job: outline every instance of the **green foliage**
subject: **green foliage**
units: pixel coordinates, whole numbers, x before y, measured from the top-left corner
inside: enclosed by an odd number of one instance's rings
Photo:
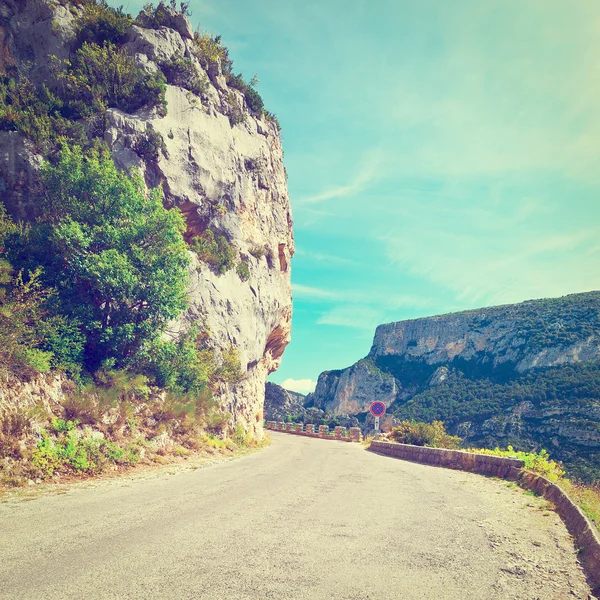
[[[186,305],[188,254],[183,238],[184,222],[180,212],[163,208],[161,190],[155,189],[146,194],[143,182],[139,176],[131,177],[117,170],[109,154],[103,151],[92,151],[85,159],[80,148],[63,147],[56,165],[46,165],[43,171],[45,194],[42,219],[32,230],[27,256],[44,265],[44,280],[57,290],[63,315],[80,323],[85,337],[85,363],[93,371],[106,359],[112,359],[122,366],[132,359],[145,344],[159,335],[169,320],[177,317]]]
[[[247,263],[244,259],[240,259],[236,267],[236,271],[241,280],[245,281],[249,280],[250,276],[250,271]]]
[[[189,332],[181,335],[177,341],[155,340],[143,353],[139,358],[139,367],[152,376],[159,387],[181,394],[191,394],[204,392],[215,370],[215,364],[213,351],[203,347],[203,337],[196,327],[192,327]]]
[[[37,330],[43,339],[40,348],[51,355],[50,365],[52,369],[66,372],[73,376],[77,376],[80,371],[83,360],[85,337],[77,320],[68,318],[60,314],[53,314],[49,308],[48,315],[42,320],[37,322]]]
[[[188,90],[199,96],[203,96],[208,91],[209,85],[209,81],[205,75],[201,76],[192,59],[185,57],[176,57],[171,60],[163,62],[160,65],[162,70],[166,77],[168,83]]]
[[[14,275],[10,263],[0,258],[0,370],[11,371],[26,377],[49,370],[52,353],[41,349],[44,338],[38,329],[38,324],[44,316],[43,304],[50,294],[48,290],[43,288],[40,282],[40,269],[29,273],[28,277],[24,276],[23,270]]]
[[[229,72],[231,68],[232,62],[229,58],[229,51],[221,42],[221,35],[213,36],[205,32],[201,33],[195,31],[194,40],[195,53],[202,67],[206,70],[210,70],[211,67],[220,64],[223,72]]]
[[[153,129],[148,128],[144,134],[137,139],[133,149],[136,153],[146,161],[151,162],[158,160],[160,154],[167,155],[167,147],[161,134]]]
[[[22,269],[15,273],[10,263],[2,257],[7,254],[7,247],[17,242],[26,235],[27,229],[14,224],[0,203],[0,369],[14,372],[26,377],[54,368],[76,374],[79,370],[83,346],[83,339],[77,323],[59,314],[52,314],[48,306],[53,299],[53,291],[41,284],[42,272],[40,266],[26,272]]]
[[[145,3],[142,9],[135,22],[143,27],[157,29],[163,26],[169,26],[171,19],[165,3],[161,1],[156,7],[151,3]],[[189,2],[180,2],[179,12],[186,16],[190,16],[189,7]],[[170,0],[169,4],[171,9],[177,10],[177,4],[176,0]]]
[[[236,445],[242,448],[252,445],[253,439],[250,433],[245,431],[243,426],[239,422],[236,426],[234,435],[233,436],[233,440]]]
[[[266,109],[263,113],[265,119],[269,122],[274,124],[278,132],[282,131],[281,130],[281,126],[277,117],[275,114],[267,110]]]
[[[89,0],[83,3],[83,14],[78,25],[78,39],[80,45],[86,42],[101,45],[107,42],[114,44],[120,44],[124,39],[127,30],[133,22],[132,17],[124,12],[122,7],[116,8],[109,6],[106,0]]]
[[[224,236],[216,234],[213,230],[207,229],[199,236],[193,238],[190,245],[192,250],[196,253],[201,261],[207,264],[212,271],[216,274],[223,274],[235,267],[235,249],[227,240]]]
[[[396,442],[421,446],[426,446],[442,448],[455,449],[459,448],[462,440],[456,436],[452,436],[447,433],[443,422],[439,421],[434,421],[430,423],[411,421],[403,421],[397,426],[392,428],[390,435]]]
[[[263,113],[264,107],[264,103],[260,95],[257,90],[249,85],[247,85],[244,90],[244,96],[247,103],[252,112],[259,115]]]
[[[18,131],[34,142],[38,151],[42,153],[47,153],[58,139],[64,137],[76,140],[80,143],[87,141],[87,136],[81,123],[75,123],[70,121],[62,115],[65,105],[64,101],[52,92],[44,85],[36,89],[26,76],[20,75],[15,78],[0,75],[0,130],[9,131]]]
[[[243,111],[238,103],[236,96],[233,92],[229,91],[225,99],[225,105],[226,113],[229,118],[230,124],[232,127],[245,121],[245,116]]]
[[[241,366],[239,353],[235,346],[231,345],[224,351],[222,357],[222,362],[219,368],[217,368],[213,375],[216,380],[231,383],[238,383],[242,378]]]
[[[90,437],[91,431],[81,431],[77,429],[77,422],[60,420],[53,420],[54,435],[42,430],[40,439],[32,453],[32,465],[37,471],[36,475],[44,479],[51,477],[57,472],[68,473],[99,473],[107,463],[126,464],[133,464],[139,460],[139,450],[133,443],[124,448],[114,442],[98,437]]]
[[[549,454],[544,448],[538,452],[530,452],[516,451],[510,444],[506,450],[496,447],[495,449],[481,448],[468,449],[467,451],[497,456],[516,458],[524,461],[526,469],[536,472],[551,481],[556,482],[565,475],[565,471],[561,463],[550,459]]]
[[[166,115],[166,80],[162,72],[150,73],[137,67],[133,58],[113,43],[105,42],[101,47],[97,44],[85,42],[77,51],[73,60],[65,62],[66,69],[57,71],[57,77],[62,86],[61,98],[66,99],[63,114],[69,118],[89,117],[95,114],[102,113],[108,108],[117,108],[125,112],[132,113],[146,105],[157,107],[160,115]]]

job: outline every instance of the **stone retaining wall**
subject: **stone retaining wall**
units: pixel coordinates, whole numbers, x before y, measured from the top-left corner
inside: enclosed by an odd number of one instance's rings
[[[375,452],[403,459],[421,463],[474,472],[487,475],[491,475],[513,480],[517,480],[520,470],[525,466],[522,460],[454,450],[417,446],[373,440],[369,449]]]
[[[353,442],[361,442],[361,432],[359,427],[353,427],[349,429],[339,426],[334,427],[334,432],[330,432],[328,426],[322,425],[316,426],[313,424],[307,424],[304,429],[303,424],[299,423],[295,424],[282,422],[268,421],[265,429],[278,431],[315,438]]]

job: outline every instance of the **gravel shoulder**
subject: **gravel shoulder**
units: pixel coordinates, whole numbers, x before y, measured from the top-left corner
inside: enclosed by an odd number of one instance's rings
[[[145,479],[117,479],[69,489],[61,496],[42,496],[30,502],[11,501],[0,505],[0,599],[15,600],[100,598],[107,599],[175,598],[180,599],[283,599],[406,600],[452,599],[543,600],[588,599],[590,592],[571,540],[562,522],[546,502],[502,481],[393,459],[367,452],[362,446],[272,433],[272,446],[241,458],[195,470],[184,470]]]

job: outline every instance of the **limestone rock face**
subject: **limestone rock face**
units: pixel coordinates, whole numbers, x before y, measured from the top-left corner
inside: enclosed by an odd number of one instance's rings
[[[447,315],[398,322],[377,326],[372,347],[367,358],[344,370],[323,372],[319,377],[315,392],[307,398],[316,405],[334,413],[363,413],[371,400],[381,400],[388,404],[397,400],[406,400],[429,386],[439,385],[447,379],[450,366],[467,364],[484,370],[505,369],[518,375],[535,368],[557,366],[586,361],[600,360],[600,292],[591,292],[562,298],[525,302],[520,304],[487,308]]]
[[[132,115],[110,108],[104,114],[104,137],[119,168],[140,170],[148,186],[163,188],[166,206],[180,208],[187,221],[187,241],[209,229],[225,237],[234,249],[237,263],[243,259],[251,275],[245,281],[233,269],[222,275],[214,274],[191,253],[194,265],[191,277],[189,310],[169,328],[172,336],[198,322],[210,335],[210,344],[219,352],[234,346],[240,355],[242,377],[237,384],[220,384],[217,394],[224,409],[232,413],[232,422],[255,434],[262,435],[264,393],[266,377],[277,368],[290,336],[292,307],[291,302],[290,261],[294,253],[292,220],[282,148],[277,124],[251,112],[241,92],[228,86],[217,64],[209,77],[197,59],[189,20],[167,7],[167,26],[148,30],[142,17],[128,30],[124,47],[140,67],[150,71],[163,68],[164,63],[185,58],[193,65],[204,88],[200,96],[177,85],[167,85],[167,116],[160,116],[156,110],[142,109]],[[18,64],[33,58],[39,66],[30,76],[39,83],[49,76],[44,67],[50,54],[67,58],[74,36],[75,7],[57,5],[50,0],[27,0],[3,6],[0,24],[0,45],[5,44],[4,60]],[[21,217],[35,213],[24,181],[34,181],[41,160],[18,133],[0,131],[0,181],[9,211]],[[157,156],[139,150],[150,135],[163,141]],[[24,34],[28,27],[40,35]]]
[[[566,302],[562,305],[548,301],[532,301],[516,305],[494,307],[454,314],[391,323],[377,327],[370,356],[404,356],[407,360],[420,359],[431,365],[447,363],[458,357],[467,361],[480,358],[497,366],[503,363],[513,363],[517,372],[524,372],[532,368],[553,366],[581,361],[596,360],[600,357],[600,330],[594,329],[579,334],[577,328],[586,317],[586,294],[572,295],[573,302]],[[540,334],[542,328],[548,332],[544,339]],[[581,301],[579,306],[574,306],[579,295]],[[542,306],[542,302],[549,302],[547,308]],[[577,317],[576,310],[582,313]]]
[[[271,382],[267,382],[265,390],[265,420],[285,421],[288,416],[301,415],[304,413],[304,406],[305,396],[299,393],[291,391]]]
[[[374,400],[381,400],[389,406],[396,398],[398,391],[397,385],[393,376],[380,370],[369,360],[362,360],[346,370],[325,372],[319,376],[315,392],[309,395],[307,401],[313,402],[315,406],[335,415],[346,414],[355,414],[366,411]]]

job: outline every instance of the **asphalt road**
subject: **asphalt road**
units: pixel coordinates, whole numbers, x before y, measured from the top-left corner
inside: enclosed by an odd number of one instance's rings
[[[542,502],[498,480],[406,462],[372,454],[360,445],[274,434],[272,446],[239,459],[201,469],[147,479],[117,479],[86,488],[76,488],[61,496],[45,496],[29,502],[11,502],[0,505],[0,599],[91,599],[275,599],[420,599],[503,600],[588,598],[589,591],[564,525]]]

